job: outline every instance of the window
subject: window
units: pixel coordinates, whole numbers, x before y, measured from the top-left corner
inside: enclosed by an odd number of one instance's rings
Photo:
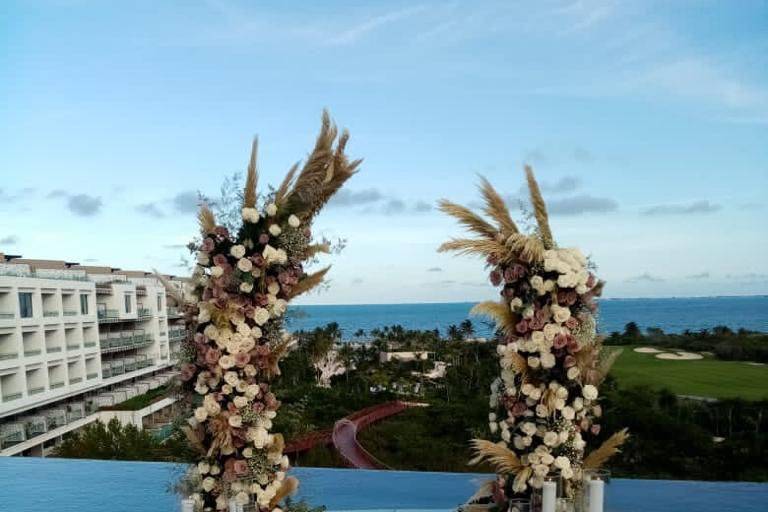
[[[32,296],[32,292],[20,292],[19,294],[20,314],[21,318],[31,318],[33,315]]]
[[[125,295],[125,312],[127,313],[131,313],[132,306],[131,299],[131,294],[127,293]]]
[[[88,313],[88,295],[86,294],[81,294],[80,297],[80,306],[81,314],[83,315],[87,315]]]
[[[162,311],[162,295],[158,294],[157,297],[157,308],[158,312],[161,311]]]

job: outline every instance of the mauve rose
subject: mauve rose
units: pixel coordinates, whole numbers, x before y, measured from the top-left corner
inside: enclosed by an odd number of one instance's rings
[[[258,240],[260,244],[264,245],[268,244],[270,238],[268,234],[264,233],[262,233],[261,235],[260,233]]]
[[[595,274],[590,273],[586,282],[586,286],[589,288],[592,288],[595,284],[596,279],[594,275]]]
[[[270,302],[265,294],[257,294],[254,298],[254,302],[259,306],[266,306]]]
[[[585,418],[581,420],[580,425],[579,425],[582,431],[586,431],[590,428],[589,427],[590,424],[588,419]]]
[[[515,280],[515,276],[513,271],[512,268],[508,267],[504,269],[503,276],[505,281],[510,282]]]
[[[600,433],[601,427],[599,424],[593,424],[591,428],[591,432],[593,435],[597,435]]]
[[[194,341],[197,343],[204,343],[207,341],[205,336],[203,333],[199,332],[197,332],[196,334],[195,332]]]
[[[249,469],[247,462],[244,460],[236,460],[236,461],[233,466],[233,469],[236,474],[241,475],[248,473]]]
[[[556,296],[557,298],[557,303],[562,306],[567,304],[566,303],[568,294],[566,289],[559,289]]]
[[[211,252],[215,247],[214,240],[208,237],[203,240],[202,246],[201,244],[201,249],[206,252]]]
[[[573,316],[568,318],[568,319],[565,323],[566,327],[570,329],[575,329],[579,324],[578,320],[574,317]]]
[[[223,226],[216,226],[214,229],[214,233],[218,236],[223,237],[225,238],[229,236],[229,233],[227,228]]]
[[[512,408],[512,414],[515,416],[519,416],[523,415],[526,411],[527,409],[527,405],[522,401],[517,401]]]
[[[498,270],[494,270],[489,274],[490,281],[493,286],[497,286],[501,283],[501,279],[502,279],[501,275]]]
[[[231,402],[227,404],[227,409],[229,413],[234,414],[237,412],[237,408],[234,404],[234,403]]]
[[[227,257],[222,254],[218,254],[213,257],[213,259],[214,265],[218,266],[222,266],[226,264],[227,264]]]
[[[240,352],[240,353],[235,354],[235,362],[238,367],[242,368],[246,366],[250,361],[250,355],[247,353]]]
[[[515,293],[515,291],[513,287],[509,286],[503,289],[501,293],[504,297],[509,298],[510,298],[514,297]]]
[[[181,369],[181,379],[184,381],[188,381],[193,378],[196,370],[196,366],[192,364],[188,363],[183,365]]]
[[[252,405],[252,411],[258,414],[259,413],[263,411],[265,407],[263,403],[261,402],[254,402]]]
[[[571,355],[567,355],[564,360],[564,364],[565,368],[569,368],[575,365],[576,363],[576,359]]]
[[[264,398],[264,402],[267,408],[270,409],[276,409],[279,405],[279,401],[276,399],[275,395],[270,392],[266,394]]]
[[[531,330],[540,330],[542,329],[544,325],[544,321],[538,318],[533,319],[529,321],[529,326]]]
[[[205,360],[207,364],[213,365],[217,364],[222,354],[220,350],[214,348],[210,348],[205,354]]]
[[[258,267],[263,267],[265,262],[264,257],[260,254],[255,254],[250,258],[254,265]]]
[[[516,278],[521,278],[525,276],[526,274],[526,269],[523,265],[517,264],[516,263],[513,267],[513,273]]]
[[[492,255],[487,257],[487,263],[490,265],[494,266],[498,264],[498,257],[494,255]]]
[[[515,327],[516,331],[521,334],[525,334],[526,333],[528,329],[528,325],[527,321],[524,319],[520,321],[515,325]]]
[[[570,353],[575,353],[579,351],[580,350],[580,346],[577,340],[573,338],[570,338],[568,342],[567,349]]]
[[[567,345],[568,343],[568,339],[566,335],[562,333],[555,335],[553,342],[553,345],[555,349],[561,349]]]

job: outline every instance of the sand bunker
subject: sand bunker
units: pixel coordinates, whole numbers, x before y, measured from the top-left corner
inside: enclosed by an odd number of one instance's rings
[[[656,354],[655,358],[666,360],[698,360],[703,359],[703,356],[700,354],[688,352],[666,353],[662,353]]]
[[[659,350],[651,347],[639,347],[634,349],[634,352],[640,353],[651,354],[655,354],[663,352]]]
[[[753,362],[746,362],[747,365],[756,366],[765,366],[765,363]]]

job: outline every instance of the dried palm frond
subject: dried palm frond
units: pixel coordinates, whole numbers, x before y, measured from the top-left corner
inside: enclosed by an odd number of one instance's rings
[[[476,254],[485,257],[493,257],[501,260],[509,250],[501,243],[496,240],[486,240],[458,239],[454,239],[444,243],[438,248],[438,252],[443,252],[454,251],[460,254]]]
[[[303,278],[293,287],[288,295],[288,299],[291,299],[312,289],[322,283],[325,276],[331,267],[329,266],[316,272],[307,275]]]
[[[507,237],[518,232],[518,229],[511,217],[508,209],[503,199],[486,178],[481,177],[481,184],[480,189],[486,202],[484,212],[498,222],[502,234]]]
[[[541,239],[535,236],[531,236],[517,233],[510,236],[506,241],[506,246],[511,250],[510,255],[516,255],[520,260],[531,263],[541,261],[544,255],[545,247]]]
[[[248,166],[243,199],[243,207],[253,208],[256,206],[257,192],[257,183],[258,179],[257,166],[258,138],[255,137],[252,144],[252,149]]]
[[[481,484],[481,485],[473,495],[467,500],[466,505],[470,505],[474,502],[490,496],[492,496],[496,482],[495,480],[487,480]],[[463,511],[467,511],[472,510],[465,506],[460,509]],[[487,511],[487,508],[482,509]]]
[[[328,112],[324,110],[322,115],[320,132],[317,137],[315,146],[297,177],[292,191],[293,195],[306,204],[311,204],[314,197],[328,178],[329,166],[333,157],[332,146],[337,134],[337,127],[332,123]]]
[[[290,193],[291,188],[295,175],[298,170],[300,164],[297,162],[290,168],[277,190],[275,196],[275,200],[276,204],[280,205],[286,200]]]
[[[526,358],[514,350],[507,349],[504,353],[500,360],[500,366],[504,369],[511,369],[516,373],[524,376],[527,372],[528,366]]]
[[[516,316],[505,302],[484,301],[475,305],[470,311],[470,315],[481,315],[493,319],[496,323],[497,328],[506,331],[512,330],[516,322]]]
[[[597,366],[601,345],[599,340],[590,345],[582,346],[579,351],[573,354],[575,361],[575,365],[579,368],[579,372],[585,384],[591,383],[596,378],[597,370]]]
[[[480,439],[472,439],[471,444],[472,448],[475,453],[475,457],[469,461],[468,465],[475,465],[485,461],[489,462],[500,474],[517,474],[523,466],[517,454],[502,444],[498,444],[488,441]]]
[[[184,425],[182,429],[192,449],[201,454],[206,454],[207,450],[203,444],[204,436],[204,432],[201,426],[194,428]]]
[[[312,244],[307,247],[305,254],[304,259],[310,259],[318,254],[322,253],[326,254],[330,253],[330,243],[318,243],[316,244]]]
[[[604,381],[613,365],[624,350],[621,348],[605,351],[601,351],[601,356],[596,365],[595,371],[591,372],[589,383],[585,379],[585,383],[594,385],[596,386],[600,384]]]
[[[546,205],[542,196],[537,182],[530,166],[525,165],[525,171],[531,200],[541,239],[545,248],[550,249],[554,247],[554,241],[549,224]]]
[[[293,338],[289,337],[283,337],[276,342],[270,345],[270,351],[266,359],[265,365],[259,369],[268,381],[281,374],[279,367],[279,363],[290,350],[294,342]]]
[[[215,218],[213,213],[210,209],[207,204],[203,203],[200,207],[198,214],[198,219],[201,232],[203,236],[206,236],[214,230],[216,226]]]
[[[155,269],[152,270],[155,276],[161,283],[165,287],[166,295],[176,302],[177,305],[182,306],[187,302],[184,299],[178,288],[172,284],[170,280],[166,276],[161,274]]]
[[[438,209],[447,214],[457,219],[461,225],[474,232],[491,240],[495,240],[499,232],[498,229],[468,208],[444,199],[438,202]]]
[[[585,469],[599,469],[607,460],[620,451],[620,448],[629,437],[628,429],[624,429],[615,433],[610,437],[598,448],[590,453],[584,460],[583,465]]]
[[[282,485],[278,490],[275,495],[272,499],[269,504],[269,510],[274,509],[283,499],[292,494],[298,489],[299,483],[295,477],[289,476],[284,481]]]

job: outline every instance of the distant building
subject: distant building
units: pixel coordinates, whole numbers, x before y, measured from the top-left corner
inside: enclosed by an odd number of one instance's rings
[[[0,455],[47,455],[64,434],[96,420],[98,407],[115,404],[164,384],[172,375],[171,371],[185,333],[182,316],[166,293],[163,285],[151,272],[125,271],[109,267],[92,267],[56,260],[32,260],[0,253]],[[186,284],[183,279],[169,278],[182,292]]]
[[[379,354],[380,362],[384,363],[393,361],[408,362],[420,360],[423,361],[427,361],[431,352],[425,351],[399,351],[397,352],[380,352]]]

